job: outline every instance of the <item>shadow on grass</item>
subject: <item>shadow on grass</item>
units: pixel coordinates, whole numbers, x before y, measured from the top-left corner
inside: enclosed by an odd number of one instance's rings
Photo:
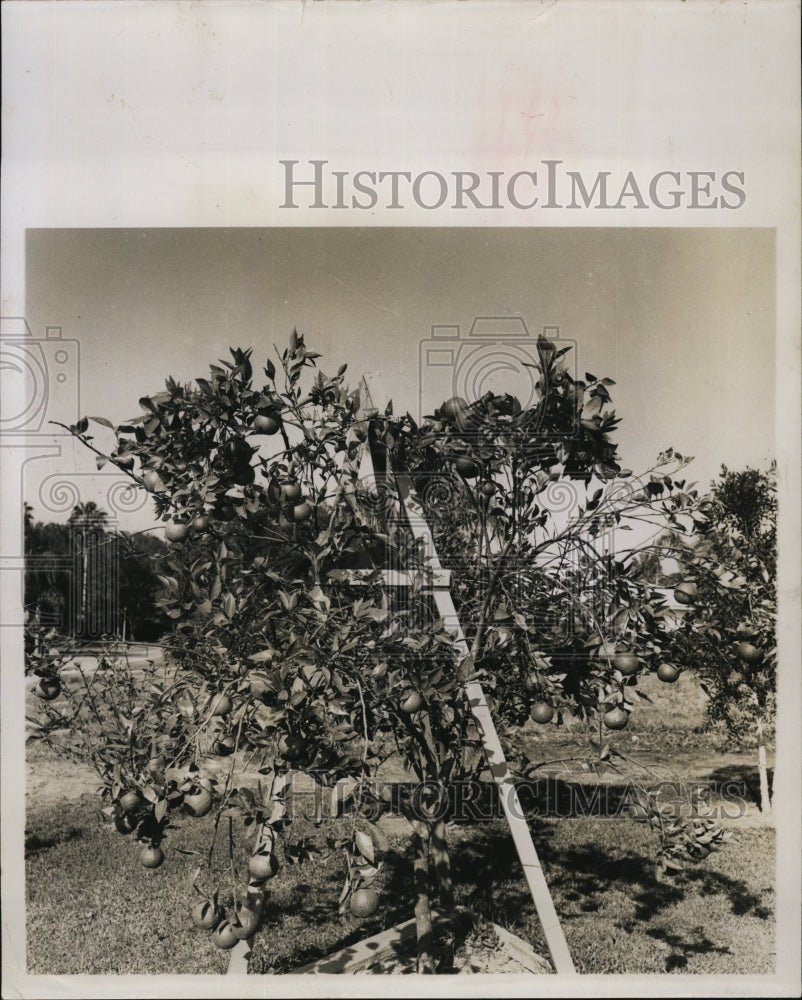
[[[303,927],[297,930],[298,937],[286,954],[267,956],[255,949],[250,964],[250,973],[287,973],[354,945],[375,934],[409,918],[412,914],[412,865],[410,857],[392,849],[384,855],[380,897],[383,902],[376,914],[355,924],[353,917],[337,917],[337,900],[343,885],[344,872],[336,865],[315,865],[299,871],[300,878],[284,891],[268,898],[264,915],[265,926],[285,925],[285,932],[292,932],[292,920],[298,914],[303,914]],[[322,969],[318,971],[341,971],[337,969]],[[350,960],[349,954],[343,960]]]
[[[689,962],[688,955],[701,954],[708,956],[712,954],[731,955],[731,948],[718,946],[708,938],[701,926],[694,929],[695,938],[691,939],[674,934],[668,933],[661,929],[647,929],[645,933],[649,936],[673,949],[673,953],[666,957],[665,964],[666,972],[680,971],[688,966]]]
[[[36,833],[26,834],[24,851],[25,859],[35,857],[58,845],[84,837],[86,833],[85,827],[72,826],[58,831],[52,834],[43,836]]]
[[[620,923],[624,930],[631,933],[640,922],[650,920],[667,908],[681,901],[689,892],[702,897],[717,894],[727,898],[735,916],[751,915],[762,920],[773,919],[773,912],[744,881],[706,868],[690,869],[671,882],[657,879],[652,859],[630,850],[619,850],[612,857],[596,846],[552,847],[549,827],[544,824],[530,824],[552,894],[563,901],[575,903],[584,914],[600,911],[610,888],[617,888],[636,904],[632,918]],[[524,914],[532,911],[532,901],[522,877],[515,848],[507,831],[485,829],[470,841],[463,841],[453,847],[452,858],[456,883],[473,883],[468,904],[492,919],[498,919],[498,914]]]
[[[25,841],[24,850],[25,858],[33,858],[61,844],[87,837],[97,824],[97,802],[94,796],[85,795],[75,802],[56,801],[31,811],[26,815]]]
[[[733,803],[733,810],[742,798],[754,805],[760,806],[760,780],[757,764],[749,764],[745,763],[740,765],[731,765],[721,766],[710,771],[706,779],[722,794]],[[774,777],[774,768],[767,768],[768,785],[771,790]]]
[[[721,873],[707,870],[688,871],[685,876],[687,883],[696,886],[696,891],[702,894],[718,893],[727,897],[730,901],[732,913],[736,916],[749,915],[762,920],[769,920],[774,918],[773,908],[765,906],[762,896],[751,891],[743,881],[731,878]]]

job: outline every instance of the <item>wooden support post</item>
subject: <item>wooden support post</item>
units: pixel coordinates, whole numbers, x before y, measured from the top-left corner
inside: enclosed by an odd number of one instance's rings
[[[571,956],[519,798],[481,684],[468,680],[465,686],[472,712],[478,724],[489,768],[499,790],[501,802],[544,933],[554,967],[558,974],[574,974],[575,970]],[[450,592],[447,588],[435,587],[432,593],[440,616],[451,625],[455,634],[455,646],[463,660],[468,657],[469,651]],[[424,540],[426,551],[436,554],[430,530],[424,517],[410,518],[410,526],[414,534]],[[397,472],[396,478],[404,509],[419,506],[409,478]]]
[[[482,687],[478,682],[466,679],[465,689],[472,712],[477,722],[489,767],[499,790],[503,810],[538,914],[555,971],[559,974],[575,974],[575,968],[527,822]],[[463,662],[469,657],[469,650],[449,588],[450,580],[443,577],[446,572],[440,564],[433,537],[422,506],[407,475],[392,470],[387,450],[371,434],[369,445],[377,476],[386,481],[393,477],[398,490],[401,510],[416,540],[422,542],[432,574],[432,593],[439,614],[455,634],[454,644]],[[362,382],[363,410],[377,412],[373,397],[376,392],[367,379]]]

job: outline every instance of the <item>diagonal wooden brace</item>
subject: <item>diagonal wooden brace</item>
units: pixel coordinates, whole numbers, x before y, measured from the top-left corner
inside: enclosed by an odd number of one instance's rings
[[[499,790],[502,807],[538,914],[555,971],[559,974],[575,975],[575,968],[515,786],[483,689],[478,682],[466,678],[465,689],[472,712],[477,722],[489,767]],[[429,557],[429,569],[436,575],[445,572],[439,561],[433,537],[420,502],[407,475],[393,471],[386,448],[371,434],[369,445],[377,476],[387,479],[394,477],[400,500],[401,509],[415,538],[420,541]],[[454,643],[463,665],[468,663],[470,653],[449,588],[441,584],[430,588],[440,617],[450,625],[455,635]],[[373,407],[368,381],[363,381],[364,408]]]

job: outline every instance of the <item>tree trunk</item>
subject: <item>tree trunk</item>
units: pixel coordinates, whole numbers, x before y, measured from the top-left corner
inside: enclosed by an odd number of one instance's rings
[[[431,834],[431,852],[434,863],[438,885],[440,906],[445,910],[451,910],[454,906],[454,899],[453,884],[450,861],[446,837],[446,825],[444,819],[439,819],[434,824]]]
[[[761,813],[764,817],[768,815],[771,810],[771,801],[769,791],[767,769],[766,751],[763,738],[763,723],[758,721],[757,728],[758,752],[758,763],[760,787],[760,805]]]
[[[80,609],[79,628],[78,632],[81,637],[84,633],[86,621],[88,562],[88,555],[85,537],[82,532],[81,538],[82,550],[82,564],[81,587]]]
[[[431,854],[434,862],[439,894],[439,905],[446,914],[454,909],[454,895],[452,873],[446,835],[446,825],[445,820],[441,818],[434,823],[431,833]],[[443,974],[453,973],[454,968],[454,940],[453,935],[449,930],[444,930],[440,957],[439,972]]]
[[[429,865],[430,831],[425,821],[411,819],[413,830],[413,843],[415,851],[414,865],[415,913],[418,951],[417,960],[417,974],[432,974],[435,970],[432,921],[429,900]]]

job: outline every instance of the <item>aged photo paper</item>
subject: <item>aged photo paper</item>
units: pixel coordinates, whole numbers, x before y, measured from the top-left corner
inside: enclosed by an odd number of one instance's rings
[[[478,996],[493,991],[512,996],[798,996],[800,988],[800,709],[800,308],[799,3],[695,0],[407,0],[194,0],[9,0],[3,4],[3,118],[0,373],[0,708],[2,712],[2,827],[3,997],[320,996]],[[164,539],[151,494],[131,489],[121,467],[101,462],[69,432],[89,416],[98,449],[114,447],[110,429],[141,414],[140,399],[209,374],[209,367],[252,347],[256,373],[287,346],[295,329],[328,377],[344,364],[349,387],[370,386],[378,407],[421,423],[449,399],[513,398],[530,405],[542,337],[563,348],[574,380],[609,379],[621,462],[639,476],[669,450],[693,458],[682,477],[705,494],[723,470],[777,470],[776,724],[768,741],[771,815],[760,813],[756,750],[718,749],[717,793],[738,787],[750,801],[727,819],[732,835],[712,873],[687,876],[698,918],[683,917],[683,892],[654,881],[636,847],[598,865],[591,838],[562,858],[538,822],[509,848],[514,874],[499,880],[489,833],[458,865],[503,930],[494,947],[538,924],[531,896],[544,881],[556,927],[533,945],[545,962],[567,948],[564,971],[538,982],[521,962],[451,977],[287,974],[277,957],[290,952],[307,911],[323,941],[344,919],[301,879],[248,964],[208,946],[208,966],[194,968],[192,859],[177,853],[157,870],[142,870],[133,837],[124,861],[137,871],[106,885],[101,850],[119,850],[92,773],[26,742],[31,716],[49,701],[42,680],[24,673],[32,578],[52,605],[61,578],[72,594],[53,628],[88,635],[87,560],[55,542],[99,510],[103,532]],[[119,563],[107,562],[110,631],[144,662],[163,641],[118,615]],[[730,844],[751,844],[766,875],[759,886],[726,862]],[[666,736],[666,762],[683,759],[693,777],[711,776],[695,747]],[[413,918],[412,856],[408,884],[395,886],[409,907],[387,925]],[[331,936],[336,952],[360,938]],[[586,838],[594,821],[569,819]],[[697,688],[686,712],[704,712]],[[605,935],[576,930],[609,921]],[[685,707],[676,695],[672,707],[680,726]],[[136,564],[150,588],[146,555]],[[184,880],[170,888],[171,862]]]

